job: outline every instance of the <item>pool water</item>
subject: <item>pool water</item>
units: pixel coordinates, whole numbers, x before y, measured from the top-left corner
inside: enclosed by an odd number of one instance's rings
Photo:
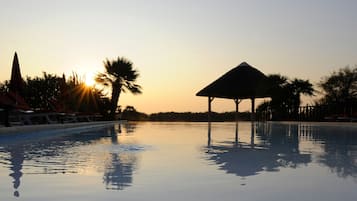
[[[202,200],[206,201],[231,200],[312,201],[334,201],[338,200],[357,201],[357,125],[348,123],[335,124],[321,123],[253,123],[248,122],[230,123],[154,123],[150,122],[132,123],[114,125],[103,129],[34,140],[17,138],[13,140],[8,136],[0,136],[0,200],[37,200],[71,200],[75,201],[106,200]]]

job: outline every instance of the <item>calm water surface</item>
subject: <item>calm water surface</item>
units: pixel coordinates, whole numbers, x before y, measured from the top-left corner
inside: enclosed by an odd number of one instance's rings
[[[357,201],[357,125],[350,124],[282,123],[257,123],[253,125],[249,122],[229,123],[148,123],[118,125],[97,131],[36,140],[24,140],[0,136],[0,200],[37,200],[71,200],[75,201],[106,200],[202,200],[206,201],[231,200],[311,201],[313,200],[334,201],[338,200]]]

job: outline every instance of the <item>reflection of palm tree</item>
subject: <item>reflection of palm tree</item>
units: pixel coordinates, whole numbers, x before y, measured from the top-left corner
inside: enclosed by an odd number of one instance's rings
[[[77,152],[77,147],[92,147],[92,145],[105,143],[111,140],[111,144],[114,149],[108,153],[109,158],[104,167],[105,168],[103,177],[108,189],[122,189],[132,184],[132,176],[137,164],[137,152],[131,150],[129,145],[120,145],[117,137],[118,127],[114,127],[93,132],[91,131],[79,134],[60,136],[52,138],[42,138],[28,136],[23,140],[19,137],[0,136],[0,163],[3,163],[2,156],[10,156],[7,160],[9,164],[9,174],[13,179],[14,196],[19,196],[19,188],[21,183],[21,179],[23,175],[23,163],[25,159],[27,164],[32,168],[28,168],[25,174],[35,174],[77,173],[80,169],[84,169],[91,165],[97,168],[96,164],[92,164],[91,159],[99,157],[97,154],[91,156],[95,151],[85,154],[77,154],[87,150],[86,148],[82,150],[81,148]],[[101,168],[104,163],[99,163]]]
[[[34,166],[39,167],[32,170],[39,174],[50,174],[61,173],[76,172],[78,167],[82,165],[82,166],[87,164],[80,164],[87,159],[87,156],[81,156],[82,158],[73,157],[72,153],[67,151],[76,146],[77,146],[95,143],[103,137],[108,137],[106,132],[101,132],[89,133],[81,133],[81,135],[72,135],[42,140],[38,138],[29,136],[23,142],[20,137],[16,137],[0,136],[0,148],[0,157],[2,152],[7,153],[11,156],[7,159],[10,163],[9,168],[10,172],[9,177],[10,175],[13,179],[14,196],[19,197],[20,195],[19,190],[18,190],[21,184],[21,179],[23,175],[22,169],[24,160],[37,164]],[[76,163],[76,166],[71,166]],[[40,167],[47,167],[45,168],[38,168]]]
[[[109,86],[112,88],[111,101],[111,118],[114,118],[117,107],[118,102],[121,92],[126,92],[128,90],[134,94],[141,94],[141,85],[135,84],[137,77],[138,79],[139,74],[137,70],[133,69],[133,63],[127,59],[118,57],[117,60],[112,61],[106,60],[104,63],[105,73],[99,73],[96,78],[97,82],[105,86]]]
[[[134,169],[136,164],[137,158],[135,153],[128,151],[121,153],[110,153],[110,158],[106,164],[103,179],[107,189],[114,190],[122,190],[126,187],[130,186],[132,182],[132,177]],[[121,126],[119,123],[117,127],[113,126],[108,129],[111,139],[112,146],[119,148],[125,145],[120,145],[118,138],[121,132]],[[122,152],[123,150],[118,149]],[[127,126],[129,125],[124,125]]]
[[[106,189],[115,190],[122,190],[126,187],[131,186],[132,181],[132,177],[134,169],[134,165],[136,164],[136,158],[135,153],[121,153],[123,154],[116,153],[112,153],[110,156],[110,161],[108,165],[106,167],[104,174],[103,179],[106,185]]]

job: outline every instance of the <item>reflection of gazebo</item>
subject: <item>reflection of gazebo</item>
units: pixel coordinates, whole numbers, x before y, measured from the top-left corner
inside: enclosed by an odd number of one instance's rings
[[[270,130],[266,130],[259,126],[266,126],[262,125],[252,124],[251,137],[251,143],[242,142],[238,142],[236,137],[236,141],[232,147],[232,142],[228,141],[220,142],[214,145],[211,144],[210,134],[210,124],[208,128],[208,144],[205,150],[208,156],[208,160],[213,161],[218,165],[220,169],[225,171],[229,174],[234,174],[243,177],[253,176],[263,172],[279,171],[281,167],[296,168],[302,164],[307,164],[311,162],[311,154],[300,153],[299,149],[298,130],[294,128],[288,128],[285,126],[272,126]],[[257,135],[261,140],[257,145],[253,141],[255,129],[257,131]],[[236,133],[238,128],[236,123]]]
[[[238,112],[238,105],[241,99],[251,99],[252,103],[252,114],[251,119],[254,120],[254,102],[255,98],[261,98],[270,97],[267,93],[268,86],[267,78],[263,73],[249,65],[248,63],[244,62],[234,68],[201,90],[195,95],[200,96],[204,96],[208,97],[208,112],[211,113],[211,103],[215,97],[219,98],[223,98],[234,99],[236,106],[236,112]]]
[[[220,165],[220,169],[224,170],[228,173],[243,177],[252,176],[264,172],[279,171],[279,168],[283,167],[296,168],[300,164],[307,164],[311,162],[311,156],[308,154],[304,154],[292,152],[277,152],[285,150],[278,147],[268,147],[250,148],[249,145],[242,145],[242,144],[238,147],[233,147],[221,145],[222,146],[210,146],[210,156],[209,160],[213,160],[216,164]]]

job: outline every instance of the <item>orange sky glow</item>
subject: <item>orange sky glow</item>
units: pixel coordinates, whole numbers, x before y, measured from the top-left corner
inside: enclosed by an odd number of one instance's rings
[[[175,1],[112,0],[94,1],[70,0],[56,1],[35,0],[33,1],[20,0],[0,2],[0,81],[9,80],[13,55],[17,51],[23,76],[41,76],[43,71],[59,75],[77,73],[90,81],[97,73],[103,71],[103,60],[114,59],[119,56],[129,58],[140,73],[138,82],[143,88],[143,95],[121,94],[119,104],[123,106],[131,105],[140,111],[148,113],[171,111],[183,112],[187,111],[198,112],[207,111],[207,98],[194,96],[198,91],[234,67],[245,61],[266,74],[281,74],[293,78],[308,79],[315,84],[323,77],[340,68],[357,64],[357,22],[356,1],[336,1],[328,0],[306,1],[265,1],[261,0],[243,1],[224,0],[220,1],[187,0]],[[218,99],[213,102],[212,109],[219,112],[234,110],[234,101]],[[248,111],[251,103],[247,100],[240,103],[240,111]],[[311,104],[314,98],[305,98],[304,103]]]

